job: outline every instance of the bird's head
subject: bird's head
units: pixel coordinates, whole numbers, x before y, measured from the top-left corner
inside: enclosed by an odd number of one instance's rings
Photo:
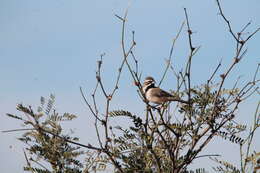
[[[143,86],[149,86],[153,84],[154,86],[155,82],[155,81],[153,77],[147,76],[149,77],[146,77],[144,81]]]
[[[154,87],[155,83],[155,81],[153,77],[147,76],[149,77],[146,77],[144,81],[143,85],[142,89],[143,87],[143,92],[145,93],[148,88]]]

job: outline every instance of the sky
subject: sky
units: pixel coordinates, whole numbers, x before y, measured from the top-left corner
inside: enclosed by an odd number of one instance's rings
[[[82,143],[95,142],[94,130],[92,125],[93,121],[88,112],[79,91],[81,85],[89,98],[95,84],[95,78],[96,62],[101,54],[105,52],[102,75],[106,86],[111,89],[115,81],[115,75],[122,59],[122,52],[120,43],[121,23],[115,15],[123,16],[126,9],[129,8],[127,24],[127,41],[131,41],[131,33],[134,29],[136,43],[135,54],[139,62],[139,66],[144,76],[152,75],[159,80],[165,67],[165,59],[168,58],[172,41],[185,18],[183,7],[187,8],[191,27],[194,32],[193,37],[194,46],[202,46],[194,59],[192,69],[192,82],[194,86],[199,85],[206,81],[221,58],[224,65],[219,69],[223,71],[233,62],[235,43],[229,32],[226,25],[218,14],[217,6],[214,0],[202,1],[178,0],[166,0],[162,1],[148,0],[139,1],[135,0],[94,0],[0,0],[0,96],[0,130],[8,130],[22,127],[20,123],[5,116],[6,113],[17,113],[15,106],[19,103],[36,107],[40,104],[40,96],[48,97],[52,92],[56,97],[56,109],[60,112],[70,112],[78,115],[78,119],[65,126],[74,129],[77,135],[81,137]],[[239,31],[247,22],[253,21],[247,31],[252,31],[260,25],[260,0],[244,1],[230,0],[222,2],[224,12],[230,20],[235,32]],[[15,138],[19,137],[19,133],[0,133],[1,140],[0,145],[0,164],[1,172],[23,172],[22,167],[25,162],[22,153],[22,144]],[[230,87],[236,78],[240,75],[242,76],[242,84],[251,79],[260,59],[259,43],[260,34],[258,34],[247,43],[248,52],[239,65],[232,71],[231,76],[224,87]],[[128,109],[134,112],[143,112],[144,106],[138,97],[128,72],[124,69],[119,86],[119,90],[111,106],[116,109]],[[181,70],[188,54],[188,42],[186,33],[182,32],[175,46],[173,57],[173,66],[176,71]],[[241,122],[250,122],[259,99],[259,95],[251,98],[239,109],[237,113]],[[210,152],[224,152],[226,157],[232,161],[232,155],[238,151],[238,146],[226,148],[226,142],[221,140],[212,144],[206,150]],[[173,74],[169,72],[162,86],[166,90],[173,89],[176,85]],[[259,152],[260,139],[255,144]],[[200,164],[207,163],[207,159],[201,159]],[[103,99],[100,95],[99,102]]]

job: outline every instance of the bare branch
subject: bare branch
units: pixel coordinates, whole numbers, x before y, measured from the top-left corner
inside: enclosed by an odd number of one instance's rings
[[[221,59],[218,65],[215,69],[211,76],[208,80],[207,82],[209,85],[210,82],[213,78],[216,73],[220,67],[222,63],[222,61]]]
[[[233,37],[238,43],[239,41],[237,37],[236,37],[232,29],[230,22],[225,16],[221,7],[219,0],[216,0],[217,4],[220,14],[228,26],[229,30],[229,31]]]
[[[169,56],[169,58],[168,58],[166,67],[162,77],[158,85],[159,88],[161,84],[166,75],[167,72],[171,64],[173,51],[175,46],[175,44],[177,40],[178,39],[181,32],[184,26],[185,22],[182,22],[181,26],[176,36],[173,40]]]
[[[103,122],[99,117],[98,118],[96,114],[87,100],[82,90],[82,87],[80,87],[80,91],[83,98],[85,102],[89,109],[96,119],[97,119],[101,122]]]

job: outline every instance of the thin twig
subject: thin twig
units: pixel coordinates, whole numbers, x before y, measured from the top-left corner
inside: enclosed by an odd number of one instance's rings
[[[195,159],[203,157],[207,157],[216,156],[222,156],[218,154],[206,154],[208,155],[203,155],[197,156],[193,159]]]
[[[31,163],[30,163],[28,158],[24,149],[23,150],[24,156],[26,160],[27,166],[31,169],[29,170],[33,173],[35,172],[31,165]]]
[[[98,119],[100,122],[104,122],[98,117],[97,116],[89,103],[86,98],[82,90],[82,87],[80,87],[80,91],[83,98],[85,102],[89,109],[96,119]]]
[[[23,128],[25,129],[21,129],[7,130],[1,131],[1,132],[5,133],[18,131],[22,131],[35,130],[34,128]]]
[[[232,35],[234,39],[238,42],[239,42],[238,38],[236,37],[232,29],[230,22],[225,16],[221,7],[219,0],[216,0],[217,4],[220,14],[224,20],[227,24],[229,29],[229,31]]]
[[[170,51],[169,57],[167,61],[167,65],[164,72],[162,77],[158,85],[159,88],[161,84],[162,83],[164,78],[165,78],[167,72],[171,64],[173,51],[175,46],[175,44],[177,40],[178,39],[181,32],[184,26],[185,22],[182,22],[182,24],[176,36],[173,40],[172,45]]]
[[[209,85],[210,82],[213,78],[216,73],[220,67],[222,63],[222,59],[221,59],[218,65],[214,71],[211,76],[208,80],[207,82]]]

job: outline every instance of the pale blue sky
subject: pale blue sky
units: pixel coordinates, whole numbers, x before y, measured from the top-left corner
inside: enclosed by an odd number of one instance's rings
[[[94,85],[96,61],[101,53],[105,52],[104,65],[105,84],[110,87],[115,78],[111,78],[116,72],[121,59],[120,38],[121,23],[113,14],[123,15],[125,10],[130,4],[127,28],[129,36],[135,29],[137,46],[135,51],[144,75],[152,75],[158,80],[162,74],[165,64],[164,59],[168,57],[171,42],[184,19],[183,7],[186,7],[189,13],[192,30],[196,32],[193,36],[194,46],[202,46],[194,61],[192,72],[194,76],[192,81],[196,84],[200,84],[208,78],[210,73],[222,57],[224,63],[231,64],[234,53],[234,42],[228,32],[226,26],[218,13],[215,1],[166,0],[162,1],[148,0],[137,1],[117,0],[39,0],[0,0],[0,98],[1,130],[5,130],[20,127],[19,123],[3,116],[6,112],[15,113],[15,104],[20,103],[38,105],[40,96],[47,96],[51,93],[55,94],[57,100],[56,104],[58,111],[75,113],[79,115],[79,119],[67,126],[74,129],[84,142],[93,141],[94,137],[91,124],[94,120],[89,117],[79,92],[79,85],[90,93]],[[260,0],[245,1],[230,0],[222,3],[225,14],[232,22],[235,31],[239,31],[248,21],[252,20],[252,24],[249,28],[249,32],[260,26]],[[0,153],[1,172],[23,172],[21,167],[24,162],[21,145],[15,138],[18,134],[1,134]],[[144,108],[138,98],[128,74],[124,71],[120,85],[120,89],[112,107],[122,109],[128,107],[135,112],[142,112]],[[243,81],[247,80],[253,73],[260,58],[259,44],[260,34],[258,34],[248,44],[248,54],[237,68],[232,73],[233,77],[229,80],[226,86],[231,86],[231,82],[239,75],[243,75]],[[180,69],[187,58],[188,50],[187,35],[183,32],[178,40],[173,58],[173,63],[176,70]],[[238,112],[242,122],[249,122],[248,117],[251,117],[259,97],[255,96],[248,101]],[[175,83],[168,83],[174,78],[170,72],[162,86],[167,90],[175,87]],[[211,144],[208,150],[215,153],[213,149],[224,144]],[[232,144],[227,155],[232,155],[236,148]],[[223,65],[222,71],[228,66]],[[260,144],[258,140],[258,151]]]

